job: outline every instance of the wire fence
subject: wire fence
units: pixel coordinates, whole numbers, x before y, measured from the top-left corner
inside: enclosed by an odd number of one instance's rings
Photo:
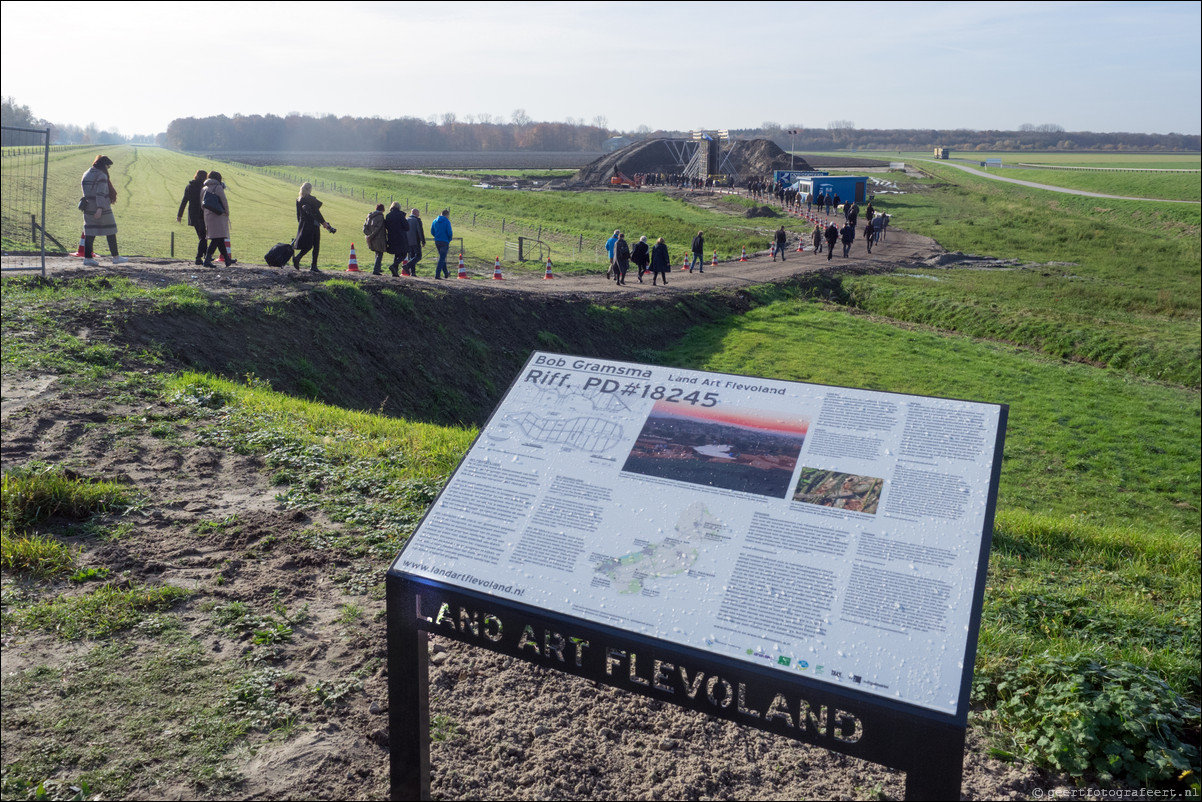
[[[493,232],[505,241],[505,261],[515,260],[518,249],[517,241],[519,237],[540,242],[549,247],[553,258],[565,261],[581,261],[604,264],[609,261],[604,239],[587,238],[576,233],[561,231],[545,225],[525,223],[501,216],[472,212],[469,220],[466,215],[455,222],[471,229]],[[242,164],[242,168],[295,184],[310,181],[317,192],[339,195],[373,205],[381,203],[388,205],[395,201],[406,211],[417,207],[429,220],[432,202],[436,214],[440,209],[440,202],[416,197],[387,194],[335,181],[315,180],[308,176],[281,169]]]
[[[50,129],[31,129],[3,126],[0,136],[6,145],[3,150],[3,179],[0,183],[0,234],[5,252],[19,251],[18,259],[4,266],[4,272],[40,270],[45,276],[45,245],[46,233],[44,228],[48,169]]]
[[[520,252],[523,256],[537,251],[539,255],[526,261],[540,261],[550,257],[553,261],[580,262],[607,265],[610,259],[605,245],[611,232],[605,232],[605,236],[593,238],[547,226],[479,212],[472,212],[469,219],[466,214],[455,218],[455,224],[476,231],[490,231],[504,241],[503,252],[494,256],[505,261],[516,261]],[[314,179],[310,176],[284,169],[237,163],[243,169],[298,185],[307,181],[312,183],[316,192],[338,195],[372,205],[398,202],[405,211],[416,208],[429,220],[432,207],[435,214],[445,207],[441,201],[381,192],[332,180]],[[713,194],[728,194],[754,198],[759,204],[779,209],[784,214],[799,214],[803,204],[794,204],[791,208],[768,192],[753,195],[742,189],[715,190]],[[721,253],[716,258],[721,261],[741,258],[739,253]],[[524,246],[519,247],[519,239],[528,240]],[[541,244],[543,248],[531,247],[532,242]]]

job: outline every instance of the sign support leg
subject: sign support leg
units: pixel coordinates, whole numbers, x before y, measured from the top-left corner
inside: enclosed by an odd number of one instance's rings
[[[934,726],[924,733],[924,727],[918,727],[900,737],[912,738],[915,751],[906,774],[905,787],[905,799],[910,800],[960,800],[962,793],[962,779],[966,729],[962,727],[948,727]]]
[[[428,672],[428,637],[416,624],[416,587],[410,583],[389,574],[387,581],[389,723],[390,773],[390,799],[399,801],[430,800]]]

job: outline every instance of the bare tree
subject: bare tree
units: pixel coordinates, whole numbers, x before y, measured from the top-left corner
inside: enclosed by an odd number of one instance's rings
[[[828,122],[827,128],[832,131],[851,130],[855,130],[855,122],[848,120],[835,120]]]
[[[607,117],[603,115],[596,115],[593,119],[593,126],[604,130],[608,130],[608,124]]]
[[[525,109],[519,108],[514,110],[512,117],[512,123],[515,127],[522,128],[527,126],[531,123],[531,119],[528,115]]]

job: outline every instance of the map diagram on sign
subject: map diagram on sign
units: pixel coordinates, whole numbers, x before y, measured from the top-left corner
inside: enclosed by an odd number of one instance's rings
[[[595,388],[584,390],[548,387],[540,387],[534,402],[539,408],[566,407],[574,411],[577,406],[586,407],[595,412],[602,412],[623,414],[629,412],[630,406],[615,393],[601,391]]]
[[[685,508],[678,518],[673,534],[656,543],[649,543],[637,551],[606,561],[596,566],[596,572],[607,576],[622,595],[641,593],[647,580],[675,578],[689,571],[699,558],[698,547],[708,534],[720,531],[724,528],[720,520],[710,513],[703,502],[697,501]]]
[[[591,453],[601,453],[612,448],[622,440],[624,430],[618,424],[597,418],[585,417],[578,417],[565,420],[539,416],[530,412],[510,418],[522,431],[527,437],[536,442],[568,446]]]

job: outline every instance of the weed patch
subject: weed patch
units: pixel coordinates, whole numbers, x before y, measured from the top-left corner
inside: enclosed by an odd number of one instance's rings
[[[1186,740],[1199,727],[1199,709],[1146,669],[1126,663],[1105,664],[1084,653],[1062,657],[1043,653],[1016,661],[1006,668],[976,677],[976,700],[989,706],[980,716],[985,723],[1002,728],[1019,753],[1038,765],[1081,778],[1093,773],[1106,783],[1173,785],[1198,772],[1198,749]]]
[[[5,621],[6,636],[12,630],[35,629],[53,633],[66,640],[74,640],[84,638],[99,639],[136,626],[150,614],[165,611],[190,595],[189,591],[171,586],[142,586],[123,589],[108,585],[79,596],[63,596],[17,609]]]
[[[16,530],[22,530],[53,517],[62,517],[81,520],[95,514],[127,509],[131,503],[131,494],[127,488],[112,482],[90,481],[72,472],[59,467],[42,464],[33,464],[3,473],[0,508],[4,527]]]

